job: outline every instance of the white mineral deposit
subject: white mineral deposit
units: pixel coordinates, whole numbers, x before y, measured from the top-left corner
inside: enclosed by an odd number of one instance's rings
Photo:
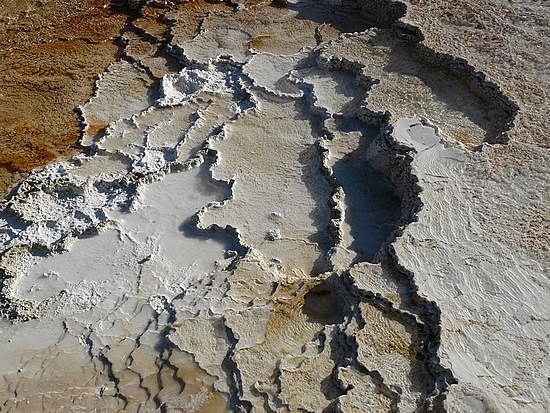
[[[13,169],[19,181],[0,203],[0,412],[531,412],[550,411],[550,334],[548,119],[548,8],[538,2],[469,1],[441,17],[446,2],[350,0],[231,1],[223,3],[148,0],[116,2],[86,0],[87,14],[112,10],[98,19],[119,19],[120,33],[103,40],[91,39],[89,44],[114,41],[87,97],[74,106],[80,117],[79,151],[27,172]],[[2,34],[25,32],[13,19],[39,18],[64,7],[78,7],[78,2],[45,0],[0,3]],[[508,56],[485,49],[485,43],[508,36]],[[466,21],[479,36],[493,30],[493,40],[468,38]],[[525,40],[524,30],[547,35]],[[67,33],[54,41],[74,41]],[[16,49],[2,49],[7,59]]]

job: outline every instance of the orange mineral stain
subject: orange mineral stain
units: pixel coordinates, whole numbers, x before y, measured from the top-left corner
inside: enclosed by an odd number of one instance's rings
[[[2,85],[0,93],[0,197],[29,170],[42,166],[55,159],[68,157],[77,151],[81,128],[77,107],[87,101],[92,94],[96,76],[104,70],[107,65],[116,59],[119,48],[115,42],[129,17],[120,10],[110,9],[108,1],[65,1],[20,2],[6,2],[0,9],[0,81]]]

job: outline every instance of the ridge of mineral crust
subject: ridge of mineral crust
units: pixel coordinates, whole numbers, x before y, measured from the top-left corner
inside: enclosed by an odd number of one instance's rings
[[[550,287],[547,275],[548,156],[526,119],[540,114],[535,104],[519,94],[515,78],[503,84],[502,66],[479,65],[491,73],[479,72],[477,56],[469,43],[458,51],[451,41],[434,44],[446,18],[426,24],[424,2],[370,1],[290,1],[284,7],[249,1],[227,5],[144,0],[112,3],[113,20],[124,7],[132,9],[116,42],[116,58],[104,60],[91,92],[79,102],[82,153],[31,171],[0,205],[0,354],[0,411],[367,412],[540,412],[550,409],[548,340]]]

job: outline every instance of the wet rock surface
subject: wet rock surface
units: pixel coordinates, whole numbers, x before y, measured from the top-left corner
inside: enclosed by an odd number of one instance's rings
[[[459,59],[464,55],[429,43],[436,26],[413,25],[410,14],[422,9],[421,1],[407,7],[401,2],[315,2],[308,0],[275,5],[258,2],[223,4],[144,1],[92,5],[118,33],[96,43],[109,48],[91,91],[69,95],[78,102],[81,121],[76,123],[83,152],[32,171],[0,205],[0,312],[0,411],[99,411],[278,412],[545,411],[550,407],[548,345],[550,287],[547,276],[547,156],[538,139],[517,137],[521,130],[537,134],[522,122],[533,103],[481,79],[485,75]],[[48,118],[60,131],[71,131],[65,124]],[[4,59],[16,59],[16,49]]]

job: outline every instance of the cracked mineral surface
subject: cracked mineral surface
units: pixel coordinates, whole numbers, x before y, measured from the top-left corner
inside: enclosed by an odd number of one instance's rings
[[[301,0],[213,2],[191,1],[1,1],[0,7],[0,191],[9,190],[0,205],[0,412],[149,411],[174,412],[541,412],[550,410],[550,328],[548,140],[547,93],[549,82],[547,7],[542,2],[462,1]]]

